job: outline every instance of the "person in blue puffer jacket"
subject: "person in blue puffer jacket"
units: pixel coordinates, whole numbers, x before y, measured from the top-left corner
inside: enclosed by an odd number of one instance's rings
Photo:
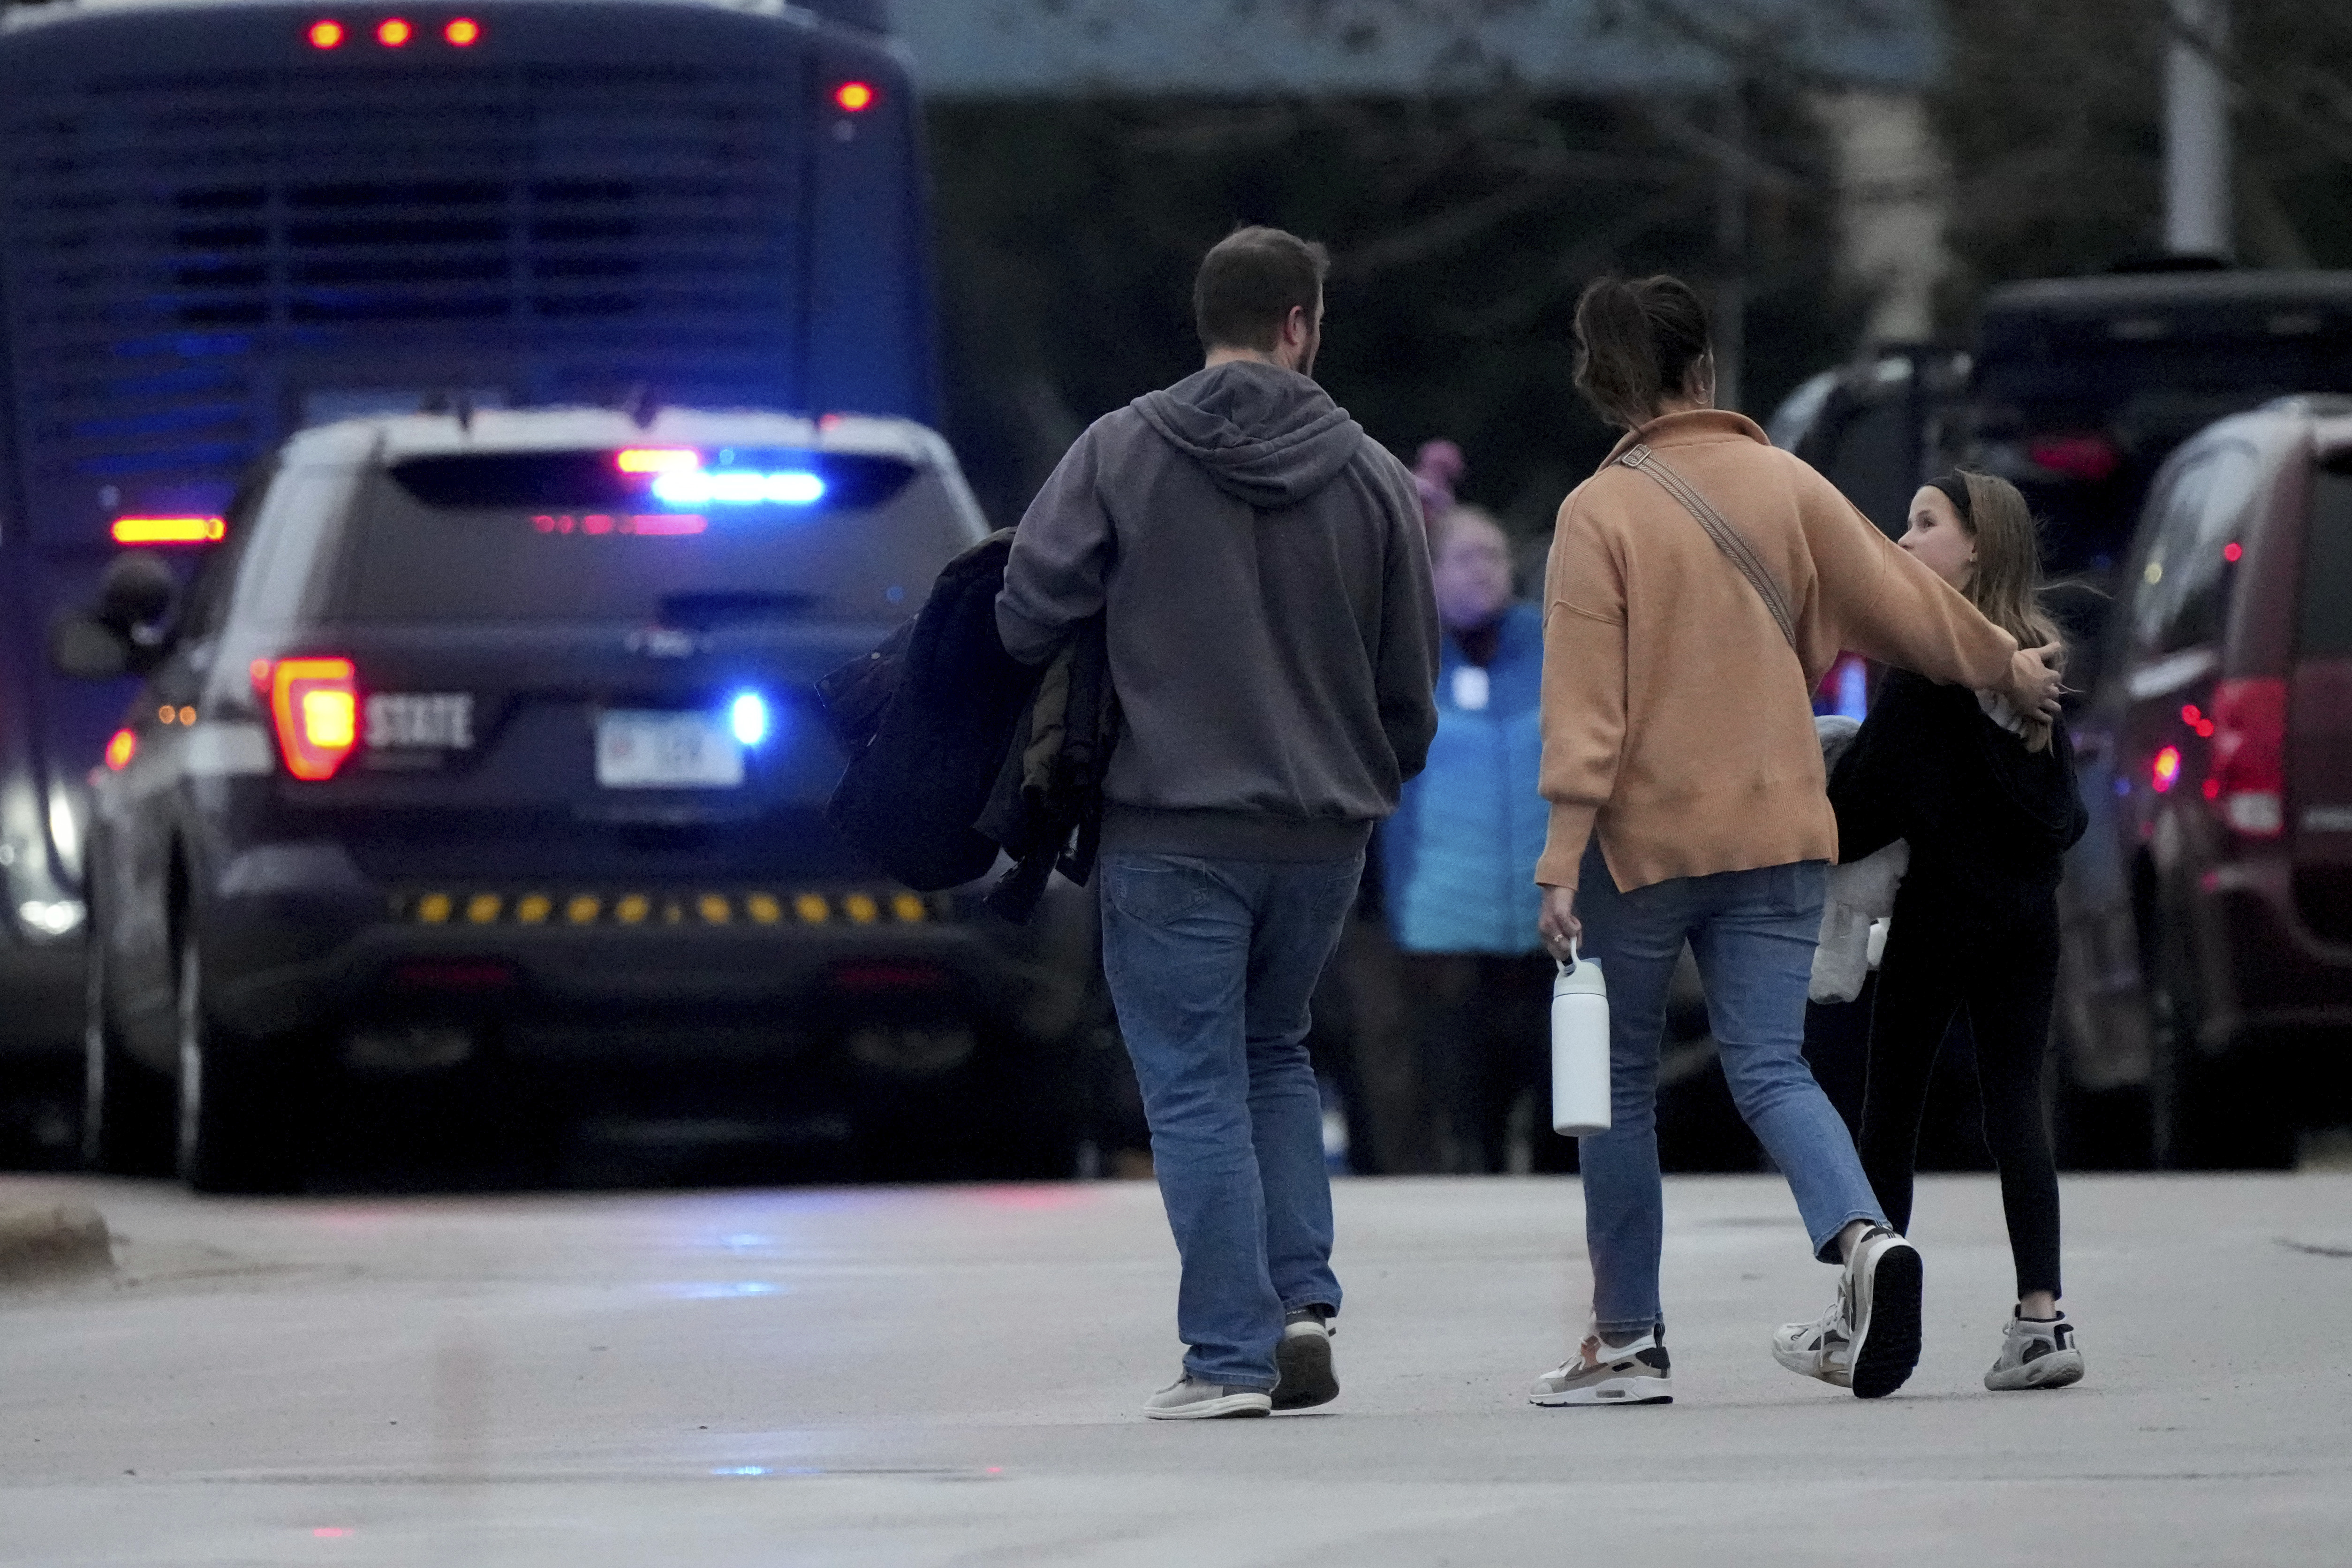
[[[1507,1167],[1512,1114],[1525,1094],[1534,1093],[1531,1164],[1540,1170],[1573,1169],[1573,1144],[1551,1133],[1544,1109],[1547,1079],[1546,1015],[1553,962],[1542,952],[1534,923],[1541,897],[1532,871],[1545,842],[1549,813],[1538,789],[1543,619],[1536,605],[1514,600],[1509,542],[1492,517],[1463,505],[1433,521],[1433,576],[1444,636],[1437,689],[1439,723],[1424,773],[1404,788],[1399,811],[1383,830],[1389,917],[1417,1017],[1421,1077],[1430,1100],[1444,1170],[1489,1173]]]

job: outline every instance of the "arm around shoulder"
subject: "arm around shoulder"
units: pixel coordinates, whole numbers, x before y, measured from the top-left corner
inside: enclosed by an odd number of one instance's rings
[[[1917,672],[1941,683],[2006,691],[2016,682],[2017,643],[1935,574],[1888,539],[1825,479],[1807,468],[1810,482],[1801,500],[1801,511],[1822,601],[1840,647],[1886,664]]]

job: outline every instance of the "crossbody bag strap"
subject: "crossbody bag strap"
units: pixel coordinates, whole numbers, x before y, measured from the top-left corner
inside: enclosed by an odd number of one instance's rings
[[[1671,495],[1700,523],[1716,545],[1754,588],[1793,652],[1798,652],[1794,618],[1783,590],[1745,537],[1698,491],[1644,445],[1637,444],[1617,460],[1622,465],[1646,474]]]

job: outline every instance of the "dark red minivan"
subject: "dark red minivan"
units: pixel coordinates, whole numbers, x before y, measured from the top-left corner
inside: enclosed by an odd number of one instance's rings
[[[2290,397],[2211,425],[2181,447],[2155,479],[2109,621],[2098,688],[2074,728],[2091,830],[2071,858],[2061,903],[2067,933],[2060,984],[2065,1082],[2074,1107],[2146,1097],[2149,1155],[2162,1166],[2280,1165],[2291,1162],[2300,1127],[2340,1117],[2352,1041],[2352,397]]]

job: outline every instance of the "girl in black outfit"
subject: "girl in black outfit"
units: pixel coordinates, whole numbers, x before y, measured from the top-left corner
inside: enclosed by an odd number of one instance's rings
[[[1909,868],[1897,895],[1874,1003],[1860,1152],[1878,1199],[1896,1229],[1908,1228],[1918,1130],[1936,1051],[1955,1015],[1965,1009],[1974,1037],[1986,1134],[1998,1167],[2020,1298],[1986,1387],[1997,1390],[2062,1386],[2083,1376],[2082,1358],[2057,1303],[2060,1290],[2058,1191],[2040,1089],[2059,952],[2054,898],[2063,854],[2085,830],[2064,724],[2019,716],[2000,698],[1893,670],[1830,781],[1843,859],[1856,859],[1899,837],[1910,843]],[[1967,472],[1934,479],[1914,497],[1903,545],[2028,647],[2055,642],[2059,634],[2039,605],[2039,554],[2032,514],[2016,489],[2000,479]]]

